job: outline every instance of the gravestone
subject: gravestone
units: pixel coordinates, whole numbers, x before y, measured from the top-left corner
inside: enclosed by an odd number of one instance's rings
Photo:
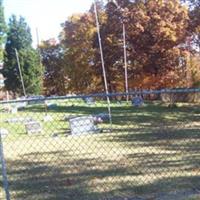
[[[35,134],[43,132],[42,131],[42,127],[40,123],[36,121],[32,121],[30,122],[25,124],[25,126],[27,134]]]
[[[49,122],[53,121],[53,120],[52,116],[48,115],[45,115],[43,119],[44,122]]]
[[[26,97],[19,97],[21,98],[17,98],[17,100],[24,100],[24,102],[17,102],[15,105],[16,108],[17,106],[18,110],[20,109],[24,109],[28,104],[26,101]]]
[[[88,104],[88,105],[92,105],[96,103],[95,102],[94,98],[90,97],[86,97],[85,99],[84,97],[84,102]]]
[[[12,114],[16,114],[18,111],[18,107],[12,107],[11,112]]]
[[[93,115],[94,119],[99,123],[106,122],[104,121],[109,121],[109,114],[105,113],[98,113],[100,114]]]
[[[49,103],[47,104],[46,104],[48,109],[53,109],[57,108],[57,104],[55,103]]]
[[[95,124],[94,117],[92,116],[81,116],[83,117],[78,117],[70,119],[69,120],[70,127],[71,133],[72,135],[76,135],[91,134],[100,132],[100,131],[96,125]]]
[[[34,120],[30,117],[22,118],[24,117],[18,117],[16,118],[11,118],[6,120],[5,122],[10,123],[27,123],[32,121]]]
[[[138,97],[134,97],[132,100],[132,105],[136,107],[139,107],[143,105],[144,103],[144,102],[141,96],[136,96]]]
[[[0,128],[0,134],[2,138],[6,137],[9,133],[9,131],[8,130],[4,128]]]
[[[16,107],[19,109],[23,109],[27,106],[27,102],[20,102],[16,104]]]

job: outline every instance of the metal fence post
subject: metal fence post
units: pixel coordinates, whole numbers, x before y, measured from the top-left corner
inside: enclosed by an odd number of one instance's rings
[[[3,183],[4,191],[5,189],[6,200],[10,200],[10,197],[9,188],[7,176],[6,163],[4,156],[3,147],[2,137],[0,133],[0,158],[2,171]]]

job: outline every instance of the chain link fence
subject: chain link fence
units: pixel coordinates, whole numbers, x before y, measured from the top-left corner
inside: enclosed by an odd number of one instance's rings
[[[127,94],[109,94],[111,113],[108,112],[108,106],[105,94],[101,94],[86,96],[76,96],[44,98],[38,98],[5,102],[0,102],[1,160],[1,186],[0,195],[1,199],[38,200],[98,200],[147,200],[154,199],[158,200],[181,199],[185,200],[193,198],[199,199],[200,179],[200,90],[196,89],[178,90],[140,91]],[[125,100],[128,95],[129,101]]]

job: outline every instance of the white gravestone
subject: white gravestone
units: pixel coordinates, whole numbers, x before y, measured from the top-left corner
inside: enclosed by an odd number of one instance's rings
[[[82,117],[78,117],[70,119],[69,121],[71,133],[73,135],[75,135],[90,134],[99,132],[99,130],[97,126],[95,124],[94,117],[92,116],[84,116]]]
[[[42,131],[42,127],[40,123],[36,121],[31,121],[33,122],[26,123],[25,126],[27,134],[35,134],[43,132]]]
[[[9,131],[8,130],[4,128],[0,128],[0,134],[2,138],[6,137],[9,133]]]

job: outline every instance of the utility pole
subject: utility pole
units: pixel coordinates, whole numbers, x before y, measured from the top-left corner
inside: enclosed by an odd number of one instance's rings
[[[36,28],[36,33],[37,45],[37,49],[39,56],[40,61],[40,65],[42,65],[42,59],[40,45],[40,40],[38,28]]]
[[[22,84],[23,91],[25,98],[27,96],[26,94],[25,85],[24,87],[24,82],[21,70],[20,62],[19,61],[19,57],[17,49],[15,49],[16,57],[19,71],[20,75],[21,82]]]
[[[129,101],[129,97],[128,94],[129,90],[128,85],[128,76],[127,61],[127,57],[126,42],[126,31],[124,22],[122,22],[123,24],[123,37],[124,51],[124,60],[125,74],[125,84],[126,98],[127,102]]]
[[[36,33],[37,45],[38,49],[39,47],[40,42],[39,35],[38,28],[36,28]]]
[[[123,30],[123,41],[124,57],[124,65],[125,73],[124,71],[125,87],[126,99],[127,103],[129,101],[129,97],[128,92],[129,92],[128,79],[128,72],[127,57],[127,53],[126,38],[126,29],[125,24],[122,16],[120,19],[121,24],[122,22]],[[122,13],[123,11],[122,7],[121,9],[120,7],[116,1],[115,0],[111,0],[111,2],[113,2],[116,6],[118,10]]]
[[[94,0],[94,9],[96,21],[97,33],[98,35],[99,45],[101,57],[102,70],[103,72],[104,82],[107,99],[108,109],[109,115],[109,119],[111,127],[112,130],[112,119],[111,112],[110,101],[108,87],[106,73],[104,60],[104,56],[103,51],[101,39],[100,28],[98,16],[97,10],[96,1]]]

